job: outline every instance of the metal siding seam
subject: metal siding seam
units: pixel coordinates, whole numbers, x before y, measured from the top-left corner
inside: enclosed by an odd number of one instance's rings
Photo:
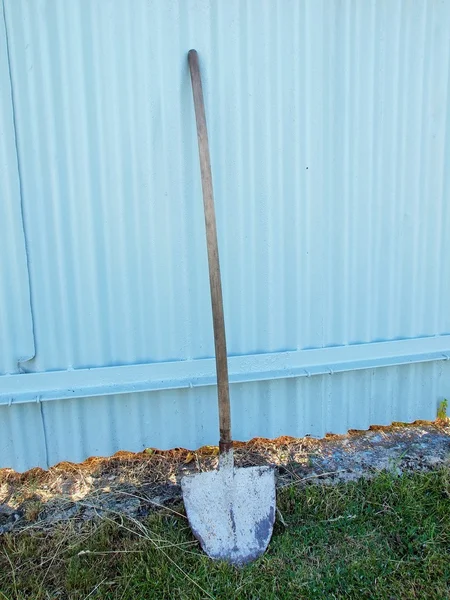
[[[47,438],[47,434],[45,422],[43,404],[39,396],[36,399],[36,401],[39,405],[41,425],[42,428],[43,442],[45,454],[45,468],[49,468],[50,464],[49,463],[49,455]]]
[[[23,363],[30,361],[35,357],[36,350],[34,324],[32,297],[31,291],[32,287],[29,265],[30,259],[23,210],[23,195],[21,167],[17,129],[16,114],[16,107],[12,71],[11,67],[10,46],[4,0],[2,0],[2,12],[5,34],[6,52],[6,56],[8,68],[12,114],[12,118],[14,142],[16,153],[16,162],[17,166],[21,221],[26,263],[26,270],[28,282],[28,296],[31,324],[31,345],[30,352],[23,356],[19,356],[17,365],[19,372],[24,372]]]
[[[134,392],[156,391],[216,385],[215,359],[197,360],[98,368],[4,376],[0,378],[0,404],[17,404],[31,402],[39,396],[41,401],[123,394]],[[305,377],[401,365],[437,361],[449,361],[450,335],[429,338],[325,348],[312,350],[229,357],[230,383],[236,383]]]

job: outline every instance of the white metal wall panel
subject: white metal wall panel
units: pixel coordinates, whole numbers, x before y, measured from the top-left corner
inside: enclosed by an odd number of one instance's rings
[[[132,3],[109,0],[58,2],[51,0],[3,0],[8,38],[25,224],[27,233],[37,357],[26,365],[33,372],[208,358],[214,354],[195,127],[186,52],[193,46],[199,51],[204,82],[215,185],[229,353],[237,356],[449,334],[448,296],[450,291],[450,145],[449,92],[450,2],[394,0],[350,1],[136,0]],[[343,431],[361,414],[360,426],[403,415],[406,408],[395,394],[401,371],[420,387],[411,391],[411,418],[434,413],[448,375],[435,382],[431,373],[447,373],[447,366],[416,365],[282,382],[241,384],[233,416],[244,436],[276,432],[300,435],[310,430],[310,410],[316,432]],[[53,402],[19,410],[26,421],[40,414],[47,425],[50,461],[146,445],[190,445],[215,439],[214,388],[205,388],[210,407],[203,431],[194,415],[193,392],[181,391]],[[186,406],[185,428],[179,428],[164,397]],[[69,414],[80,426],[75,438],[66,435]],[[135,437],[134,421],[158,423]],[[97,444],[89,432],[102,416],[103,429]],[[270,399],[270,414],[261,410],[262,397]],[[0,414],[19,407],[0,407]]]
[[[21,208],[20,185],[19,181],[14,122],[13,102],[8,61],[8,53],[2,7],[0,5],[0,373],[17,373],[20,369],[19,363],[34,357],[34,344],[26,250]]]

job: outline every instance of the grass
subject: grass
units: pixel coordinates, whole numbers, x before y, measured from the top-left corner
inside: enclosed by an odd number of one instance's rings
[[[319,599],[443,599],[450,597],[450,469],[444,468],[437,471],[395,477],[384,472],[372,480],[326,487],[317,485],[285,488],[277,494],[280,514],[268,552],[254,564],[242,569],[211,561],[201,553],[192,536],[181,506],[152,515],[142,522],[115,515],[85,524],[67,523],[46,532],[33,529],[0,537],[0,598],[9,600],[90,599],[138,600],[143,599],[250,599],[254,600]]]

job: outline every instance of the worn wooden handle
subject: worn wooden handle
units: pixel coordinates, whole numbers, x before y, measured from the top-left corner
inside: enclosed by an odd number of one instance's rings
[[[220,438],[219,448],[221,454],[230,450],[232,446],[229,389],[227,353],[224,316],[215,213],[212,178],[206,118],[197,50],[190,50],[188,56],[192,85],[197,131],[203,196],[210,284],[214,334],[218,395]]]

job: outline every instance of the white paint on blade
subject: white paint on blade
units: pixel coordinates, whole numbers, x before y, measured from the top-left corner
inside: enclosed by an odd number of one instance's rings
[[[194,534],[200,542],[203,549],[211,558],[224,560],[233,564],[242,565],[255,559],[265,551],[272,535],[276,503],[274,470],[269,467],[255,467],[234,469],[225,467],[223,460],[220,469],[183,478],[181,483],[186,511]],[[226,459],[225,464],[229,464],[232,454]]]
[[[234,469],[234,459],[233,448],[232,448],[228,451],[220,454],[219,457],[219,469],[221,470],[225,470],[227,469],[231,471]]]

